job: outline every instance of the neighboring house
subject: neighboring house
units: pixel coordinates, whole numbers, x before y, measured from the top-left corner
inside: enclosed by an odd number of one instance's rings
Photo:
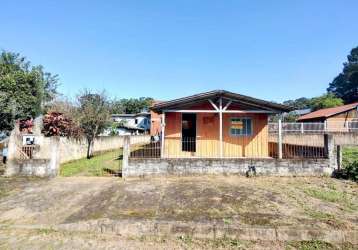
[[[319,122],[321,123],[325,123],[326,130],[331,131],[343,131],[358,130],[358,102],[350,104],[336,107],[332,108],[321,109],[299,117],[297,121],[300,122],[311,123],[315,123]]]
[[[300,109],[294,110],[288,113],[289,114],[300,116],[307,114],[311,112],[311,109],[309,108],[305,109]]]
[[[277,114],[290,111],[289,107],[282,105],[222,90],[218,90],[154,104],[151,109],[156,115],[157,118],[162,117],[153,122],[152,127],[161,128],[162,152],[162,157],[251,157],[264,158],[269,157],[268,126],[268,116],[272,114]]]
[[[143,113],[133,114],[112,114],[111,117],[112,121],[113,121],[119,124],[117,131],[119,135],[134,134],[142,134],[147,133],[150,129],[151,126],[150,121],[150,113],[146,112],[141,112]]]

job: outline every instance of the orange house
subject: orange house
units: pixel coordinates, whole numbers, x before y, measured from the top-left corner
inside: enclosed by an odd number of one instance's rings
[[[321,109],[307,114],[299,117],[297,120],[298,122],[313,123],[325,123],[325,130],[335,132],[343,132],[358,131],[358,102],[350,104],[331,108]]]
[[[196,157],[211,158],[221,158],[225,157],[230,158],[240,157],[263,158],[269,157],[268,128],[268,115],[290,111],[289,107],[282,105],[246,96],[222,90],[216,90],[173,100],[154,104],[151,108],[152,112],[152,117],[158,118],[151,123],[156,129],[160,128],[161,146],[161,157],[166,158]]]

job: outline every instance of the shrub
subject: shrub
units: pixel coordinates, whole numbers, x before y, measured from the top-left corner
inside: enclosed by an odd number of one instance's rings
[[[356,161],[358,160],[354,161],[346,165],[345,170],[347,174],[348,178],[349,178],[355,181],[358,181],[358,161]]]
[[[77,138],[80,137],[82,132],[80,128],[70,119],[61,113],[57,112],[52,112],[50,113],[45,115],[43,119],[43,128],[42,133],[46,136],[56,136],[73,137]]]

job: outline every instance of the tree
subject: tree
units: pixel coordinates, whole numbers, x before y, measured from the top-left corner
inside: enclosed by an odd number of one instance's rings
[[[59,113],[63,114],[66,118],[70,119],[78,125],[79,125],[78,116],[78,107],[70,100],[66,98],[61,96],[62,97],[57,97],[52,101],[46,105],[45,109],[45,113],[47,114],[52,113]]]
[[[311,108],[311,99],[309,98],[302,97],[294,100],[288,100],[283,102],[283,104],[294,108],[295,109],[299,109],[297,110]]]
[[[58,81],[58,76],[44,71],[43,66],[31,66],[31,63],[19,54],[10,52],[3,51],[0,55],[0,131],[8,131],[12,129],[14,124],[14,120],[23,119],[30,117],[35,117],[42,113],[43,106],[57,94],[56,90]]]
[[[346,104],[351,103],[358,101],[358,47],[356,47],[351,50],[350,55],[347,56],[348,61],[343,64],[343,71],[336,77],[334,79],[329,85],[327,91],[334,94],[338,97],[343,99]]]
[[[337,97],[333,94],[332,93],[328,93],[321,96],[317,97],[311,99],[311,106],[312,110],[316,110],[321,109],[334,107],[343,105],[344,104],[342,99]]]
[[[119,114],[123,114],[121,113],[130,114],[139,113],[143,111],[148,111],[153,102],[153,98],[147,97],[141,97],[139,98],[121,99],[112,101],[110,105],[110,111],[113,115],[114,113]]]
[[[107,98],[104,93],[93,93],[87,90],[86,90],[77,98],[79,105],[79,122],[87,141],[88,146],[87,149],[87,159],[91,158],[92,154],[93,146],[95,137],[102,133],[107,126],[109,122],[109,116],[108,103]]]

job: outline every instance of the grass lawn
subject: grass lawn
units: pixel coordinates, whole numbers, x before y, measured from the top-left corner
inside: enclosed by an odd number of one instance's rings
[[[97,176],[116,175],[120,172],[122,164],[122,150],[116,150],[114,151],[109,151],[96,154],[90,159],[85,158],[77,160],[62,164],[60,168],[60,176]]]
[[[354,161],[358,161],[358,148],[357,146],[355,147],[344,147],[343,150],[343,165],[345,166],[350,163]]]

